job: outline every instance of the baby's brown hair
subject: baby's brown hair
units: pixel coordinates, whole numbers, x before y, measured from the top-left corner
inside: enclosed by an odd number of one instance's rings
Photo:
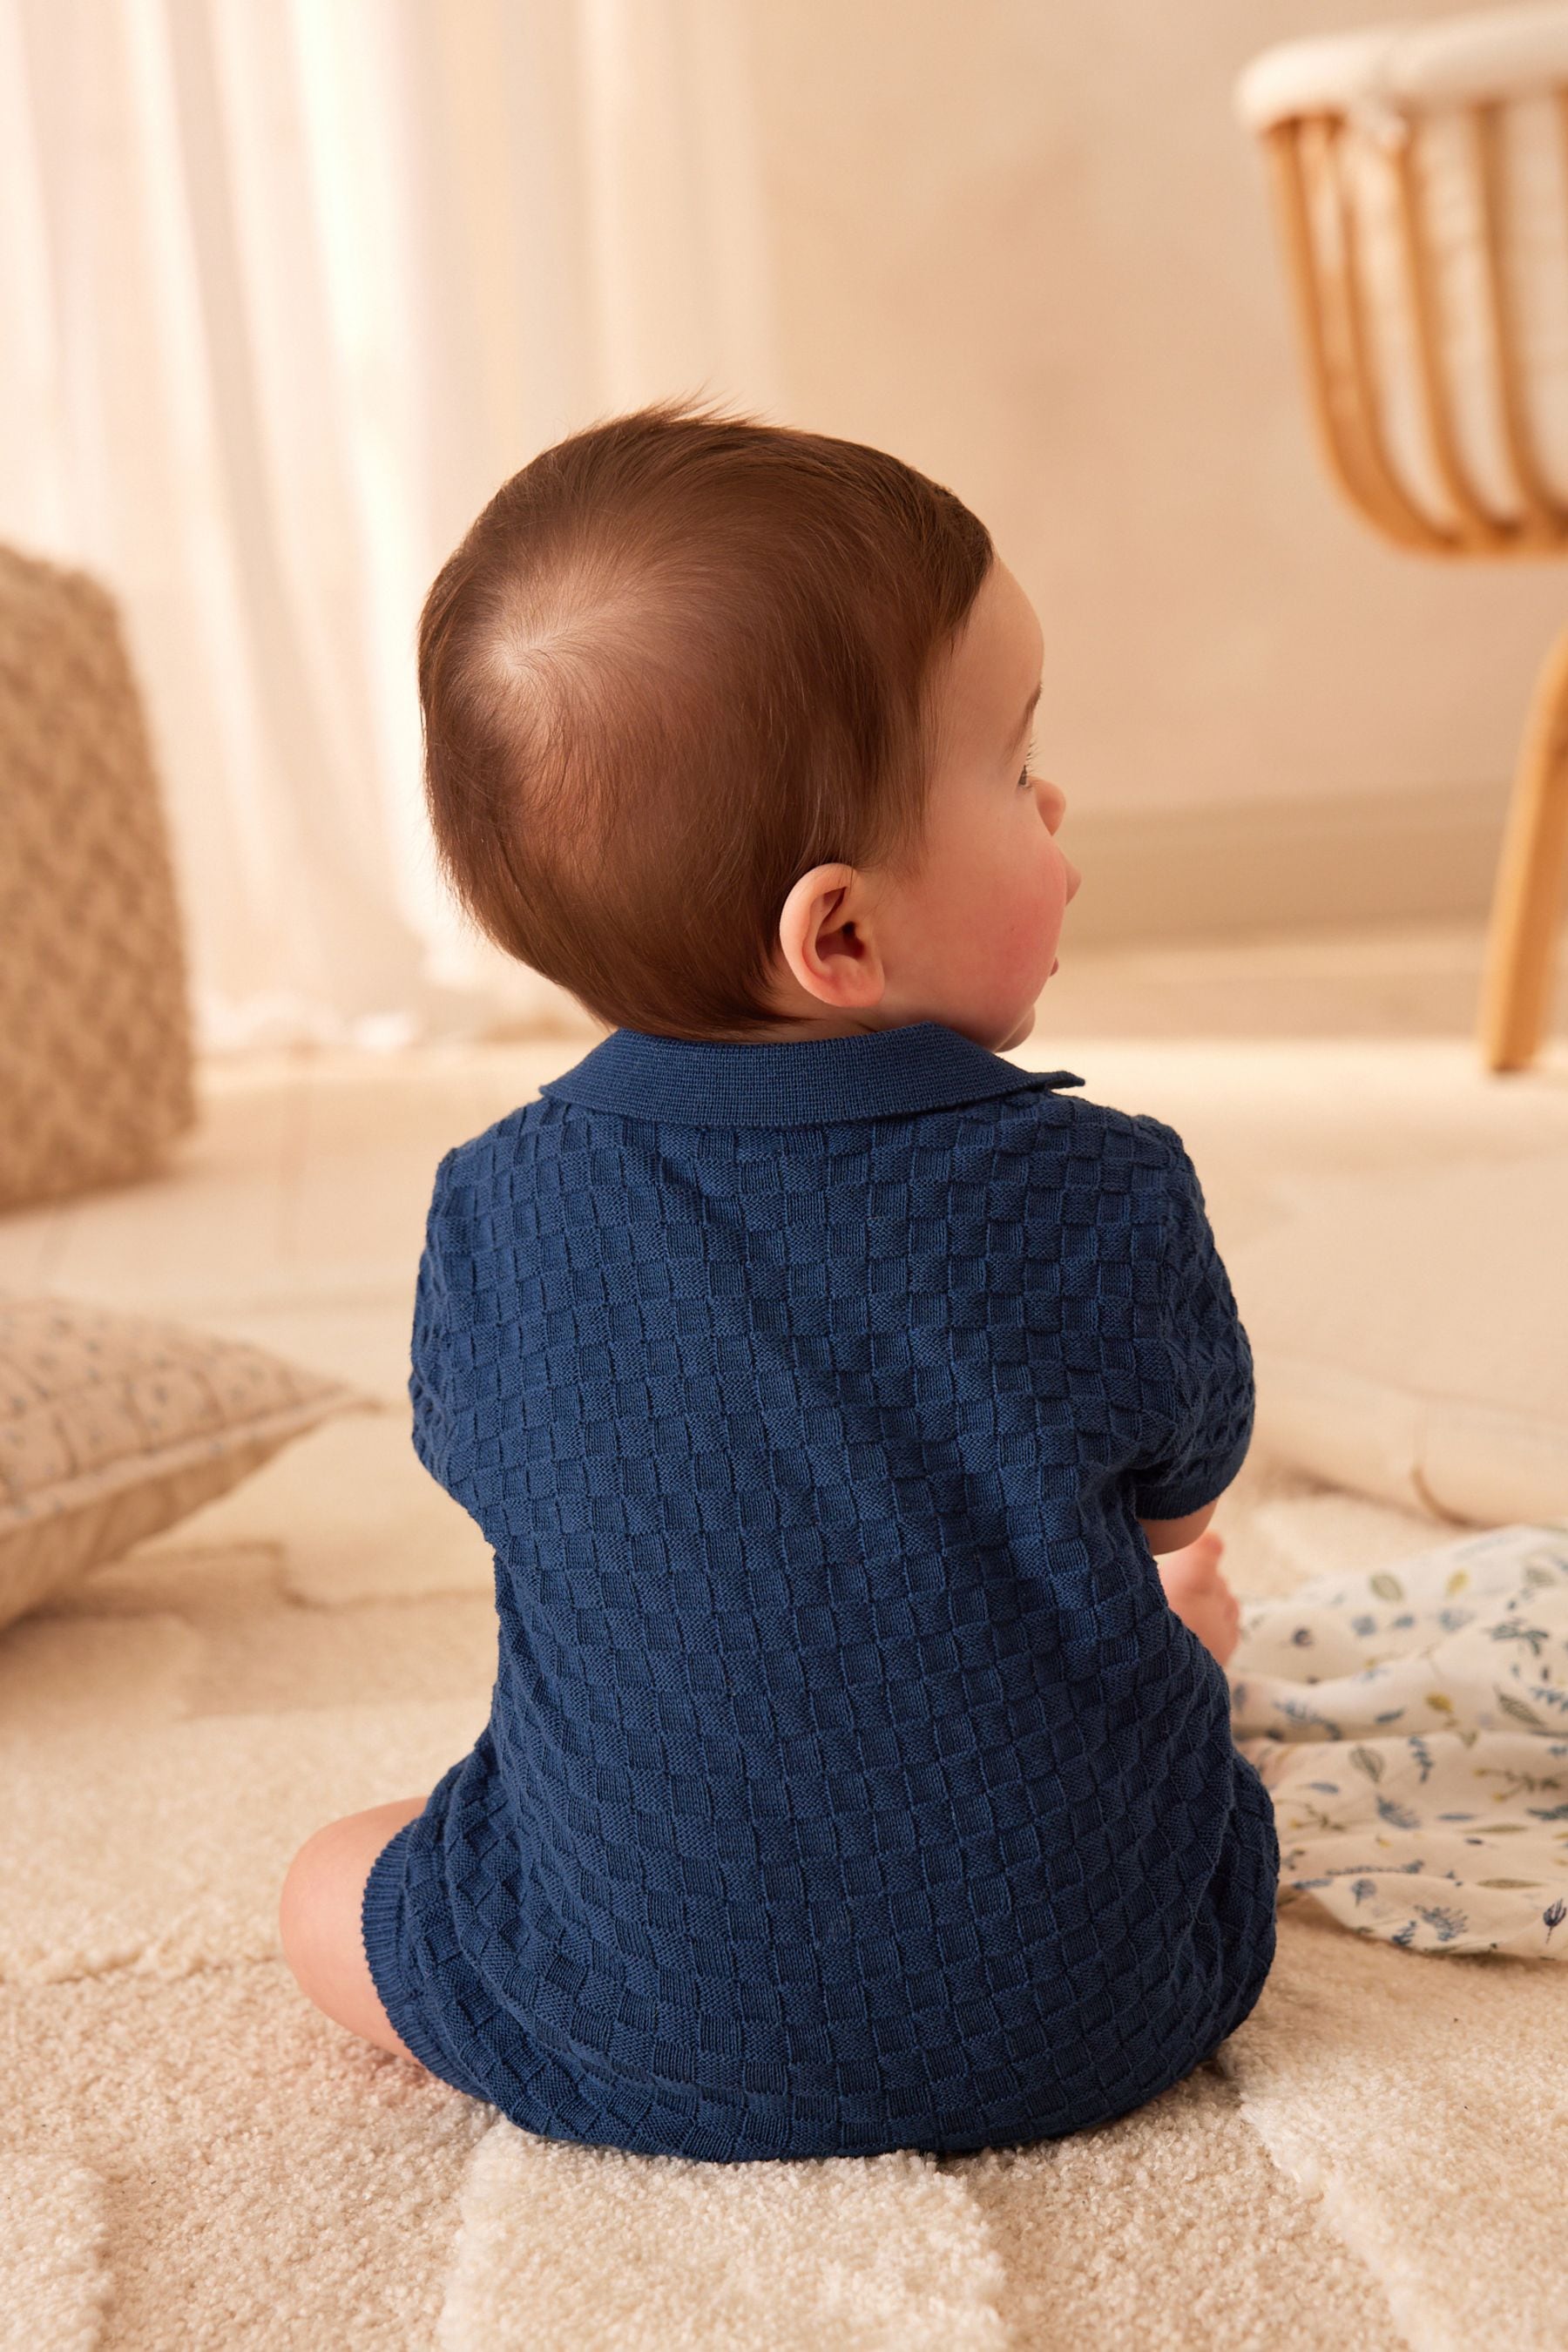
[[[674,401],[602,423],[547,449],[501,486],[441,569],[424,603],[417,644],[426,795],[443,874],[473,919],[506,951],[554,980],[608,1024],[678,1036],[743,1035],[779,1019],[766,1003],[783,903],[799,876],[824,862],[871,866],[917,848],[932,761],[928,690],[935,659],[962,627],[994,559],[989,532],[952,493],[878,449]]]

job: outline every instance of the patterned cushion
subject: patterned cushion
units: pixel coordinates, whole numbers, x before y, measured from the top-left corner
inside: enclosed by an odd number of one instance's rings
[[[0,1625],[18,1617],[64,1583],[176,1521],[237,1483],[289,1442],[336,1412],[376,1407],[376,1401],[243,1342],[140,1315],[113,1312],[62,1297],[0,1295]]]
[[[151,1172],[195,1116],[183,946],[170,856],[142,709],[111,598],[92,578],[0,547],[0,1210],[73,1194]]]

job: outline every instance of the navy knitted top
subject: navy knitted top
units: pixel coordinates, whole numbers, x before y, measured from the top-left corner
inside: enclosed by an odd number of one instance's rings
[[[500,1660],[488,1727],[376,1860],[364,1894],[364,1948],[392,2024],[430,2071],[541,2135],[725,2160],[972,2148],[1063,2133],[1123,2114],[1190,2072],[1252,2009],[1273,1956],[1278,1847],[1268,1793],[1232,1744],[1226,1675],[1167,1606],[1137,1517],[1180,1517],[1218,1495],[1242,1463],[1253,1414],[1249,1354],[1190,1161],[1169,1127],[1065,1095],[1071,1075],[1031,1076],[936,1024],[848,1038],[766,1045],[695,1044],[624,1032],[439,1164],[416,1287],[411,1386],[417,1454],[494,1546]]]

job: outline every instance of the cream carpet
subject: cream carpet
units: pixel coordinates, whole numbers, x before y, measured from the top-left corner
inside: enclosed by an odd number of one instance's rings
[[[246,1485],[0,1640],[5,1900],[0,1908],[0,2345],[19,2352],[196,2347],[439,2347],[439,2352],[1002,2352],[1002,2347],[1550,2347],[1568,2344],[1568,1969],[1511,1959],[1430,1958],[1369,1944],[1297,1908],[1281,1918],[1279,1962],[1256,2013],[1215,2062],[1151,2107],[1110,2127],[1012,2155],[709,2168],[536,2142],[404,2063],[358,2044],[303,2005],[276,1948],[276,1888],[294,1846],[326,1817],[428,1786],[483,1723],[495,1657],[488,1552],[413,1459],[403,1387],[414,1269],[435,1160],[582,1050],[561,1044],[209,1071],[204,1129],[159,1182],[0,1224],[0,1279],[205,1319],[374,1387],[387,1411],[328,1424]],[[1205,1178],[1222,1244],[1266,1229],[1305,1172],[1531,1153],[1568,1135],[1568,1067],[1487,1089],[1458,1039],[1158,1042],[1055,1036],[1047,1058],[1082,1072],[1094,1093],[1177,1124]],[[1258,1593],[1423,1548],[1444,1531],[1254,1460],[1221,1510],[1238,1583]]]

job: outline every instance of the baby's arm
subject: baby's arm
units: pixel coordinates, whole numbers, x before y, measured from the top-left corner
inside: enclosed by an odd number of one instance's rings
[[[1218,1567],[1224,1541],[1217,1534],[1205,1533],[1217,1504],[1213,1501],[1201,1509],[1178,1519],[1140,1521],[1152,1554],[1166,1556],[1159,1561],[1159,1573],[1167,1601],[1179,1619],[1202,1641],[1223,1666],[1234,1652],[1239,1633],[1239,1604]]]
[[[1156,1507],[1137,1515],[1151,1552],[1159,1559],[1160,1580],[1173,1612],[1224,1665],[1235,1650],[1239,1633],[1239,1607],[1218,1567],[1224,1542],[1209,1529],[1218,1496],[1240,1469],[1251,1430],[1254,1405],[1251,1355],[1207,1216],[1196,1172],[1174,1132],[1148,1120],[1171,1148],[1169,1212],[1162,1248],[1163,1334],[1172,1403],[1160,1459],[1142,1464],[1133,1499]]]
[[[1217,1505],[1217,1498],[1200,1509],[1177,1518],[1139,1520],[1151,1551],[1156,1556],[1183,1549],[1194,1541],[1208,1527]]]

